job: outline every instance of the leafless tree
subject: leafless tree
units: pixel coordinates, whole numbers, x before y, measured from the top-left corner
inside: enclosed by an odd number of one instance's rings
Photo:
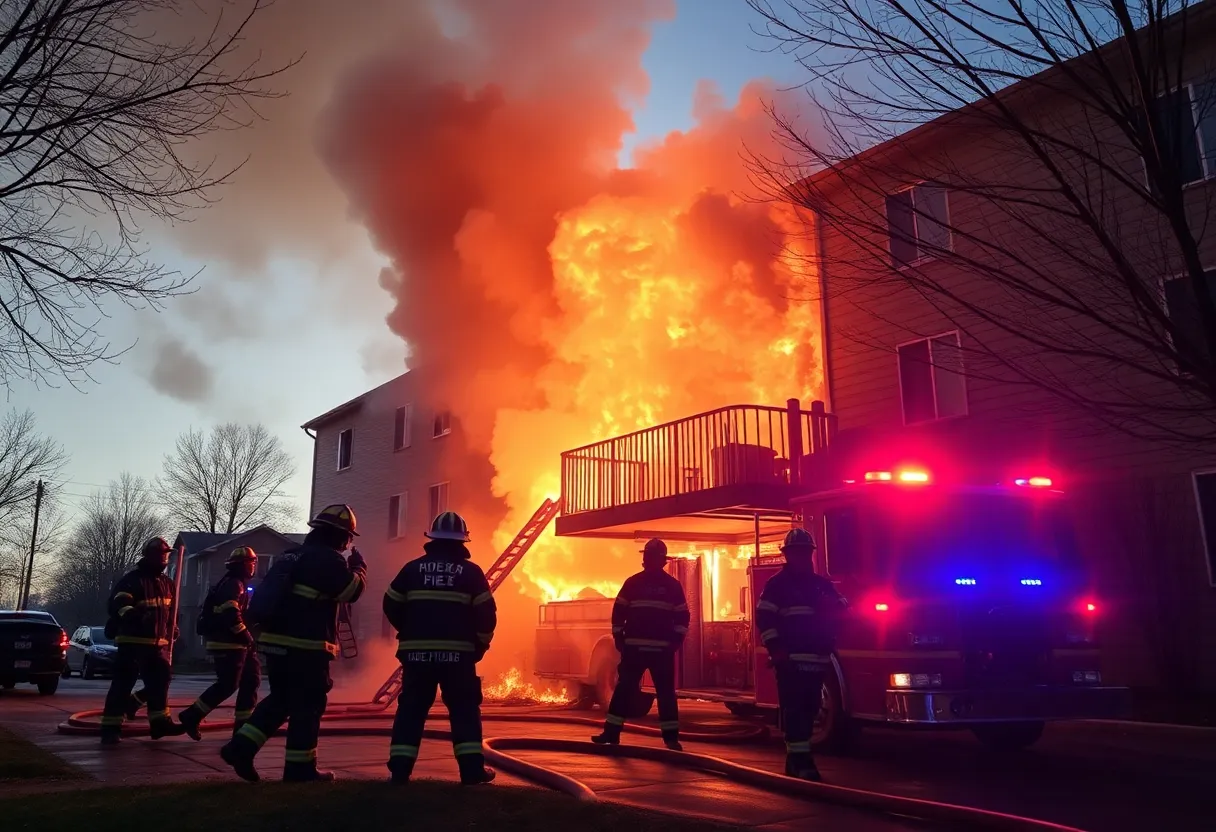
[[[33,501],[38,479],[51,480],[58,475],[67,461],[66,454],[58,443],[38,432],[33,411],[12,409],[0,421],[0,512],[7,516],[33,508]]]
[[[53,485],[48,485],[45,491],[39,517],[37,538],[33,536],[33,513],[28,505],[10,515],[11,521],[0,526],[0,608],[15,608],[29,568],[31,542],[34,542],[34,563],[31,581],[31,597],[46,588],[48,579],[53,570],[54,557],[67,541],[69,528],[68,517]]]
[[[160,488],[170,516],[185,528],[216,533],[236,533],[264,523],[272,525],[291,520],[295,511],[283,489],[296,472],[294,462],[279,440],[262,425],[227,423],[218,426],[210,434],[192,429],[178,437],[175,453],[166,456]]]
[[[234,172],[190,159],[185,152],[194,141],[214,131],[239,128],[257,117],[252,104],[272,94],[262,84],[287,67],[267,67],[241,58],[242,37],[251,19],[271,0],[1,0],[0,5],[0,381],[84,378],[93,364],[120,355],[95,329],[109,300],[156,308],[163,299],[187,290],[190,278],[149,260],[139,240],[141,219],[179,220],[215,199],[214,189]]]
[[[806,86],[824,124],[809,127],[789,112],[773,112],[783,152],[750,159],[761,185],[817,215],[822,235],[845,243],[824,246],[816,263],[826,268],[831,297],[881,315],[897,297],[962,330],[967,375],[1031,389],[1046,411],[1081,413],[1078,423],[1110,427],[1154,441],[1195,448],[1216,440],[1216,312],[1205,239],[1213,189],[1189,186],[1216,173],[1216,87],[1209,86],[1216,5],[1173,0],[1007,3],[937,0],[854,2],[848,0],[748,0],[775,46],[793,53],[808,73]],[[865,333],[835,334],[865,340]]]
[[[151,484],[143,478],[124,473],[103,490],[93,495],[84,505],[66,544],[60,547],[49,578],[45,595],[49,607],[62,621],[82,623],[104,623],[109,590],[113,583],[136,564],[144,543],[150,538],[167,533],[168,523],[158,505]]]

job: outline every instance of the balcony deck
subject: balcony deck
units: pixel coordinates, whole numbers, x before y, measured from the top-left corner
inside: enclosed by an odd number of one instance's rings
[[[817,401],[805,412],[794,399],[784,408],[755,405],[733,405],[609,439],[562,453],[562,513],[556,520],[557,535],[625,539],[657,536],[676,541],[738,543],[778,536],[788,530],[792,513],[790,500],[799,490],[798,473],[802,456],[825,449],[835,429],[835,419]]]

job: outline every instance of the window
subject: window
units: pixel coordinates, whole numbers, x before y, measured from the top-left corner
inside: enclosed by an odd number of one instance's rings
[[[390,496],[388,511],[388,539],[396,539],[402,537],[405,533],[408,498],[406,493]]]
[[[826,509],[823,514],[824,526],[824,543],[827,554],[827,574],[835,578],[857,575],[861,553],[860,527],[856,507]]]
[[[1216,111],[1213,107],[1216,82],[1204,82],[1197,84],[1188,84],[1157,98],[1150,109],[1163,145],[1162,156],[1174,157],[1185,185],[1216,176]]]
[[[952,249],[952,235],[948,226],[949,210],[946,190],[939,186],[922,184],[888,196],[886,200],[890,249],[893,265],[897,268],[917,262],[938,252]]]
[[[435,413],[433,428],[433,438],[437,438],[451,433],[451,424],[450,413],[447,411],[440,411]]]
[[[408,404],[397,408],[395,412],[394,439],[393,450],[400,450],[410,447],[412,431],[412,405]]]
[[[1210,585],[1216,586],[1216,472],[1195,473],[1193,477],[1200,524],[1201,536],[1204,546],[1206,560],[1208,568]]]
[[[958,332],[953,332],[904,344],[897,348],[899,383],[905,424],[912,424],[963,415],[967,413],[966,384]]]
[[[1174,346],[1180,358],[1193,353],[1198,362],[1205,362],[1209,360],[1206,335],[1197,306],[1194,290],[1189,276],[1179,276],[1164,281],[1163,285],[1166,308],[1170,321],[1183,337],[1181,342],[1175,341]],[[1209,295],[1216,303],[1216,270],[1206,270],[1204,275]],[[1187,367],[1185,360],[1178,369],[1184,371],[1191,371],[1198,368]]]
[[[338,459],[337,470],[345,470],[351,466],[353,459],[353,428],[349,428],[340,432],[338,438]]]
[[[431,518],[435,518],[440,514],[448,510],[448,505],[449,483],[446,482],[437,484],[431,486],[429,490],[429,509]]]

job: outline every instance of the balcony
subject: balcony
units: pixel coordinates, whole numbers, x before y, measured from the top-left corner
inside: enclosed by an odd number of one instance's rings
[[[562,513],[555,521],[558,535],[627,539],[655,536],[678,541],[727,543],[752,542],[758,533],[765,538],[784,533],[791,519],[790,499],[798,489],[802,457],[825,450],[835,432],[835,417],[825,411],[822,402],[813,402],[811,411],[802,410],[799,401],[791,399],[786,408],[755,405],[732,405],[564,452],[562,456]]]

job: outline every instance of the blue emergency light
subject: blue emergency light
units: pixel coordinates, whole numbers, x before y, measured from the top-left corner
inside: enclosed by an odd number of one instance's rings
[[[1024,586],[1042,586],[1042,580],[1035,578],[1024,578],[1019,582]]]
[[[955,585],[968,586],[973,586],[977,584],[977,580],[974,578],[955,578]]]

